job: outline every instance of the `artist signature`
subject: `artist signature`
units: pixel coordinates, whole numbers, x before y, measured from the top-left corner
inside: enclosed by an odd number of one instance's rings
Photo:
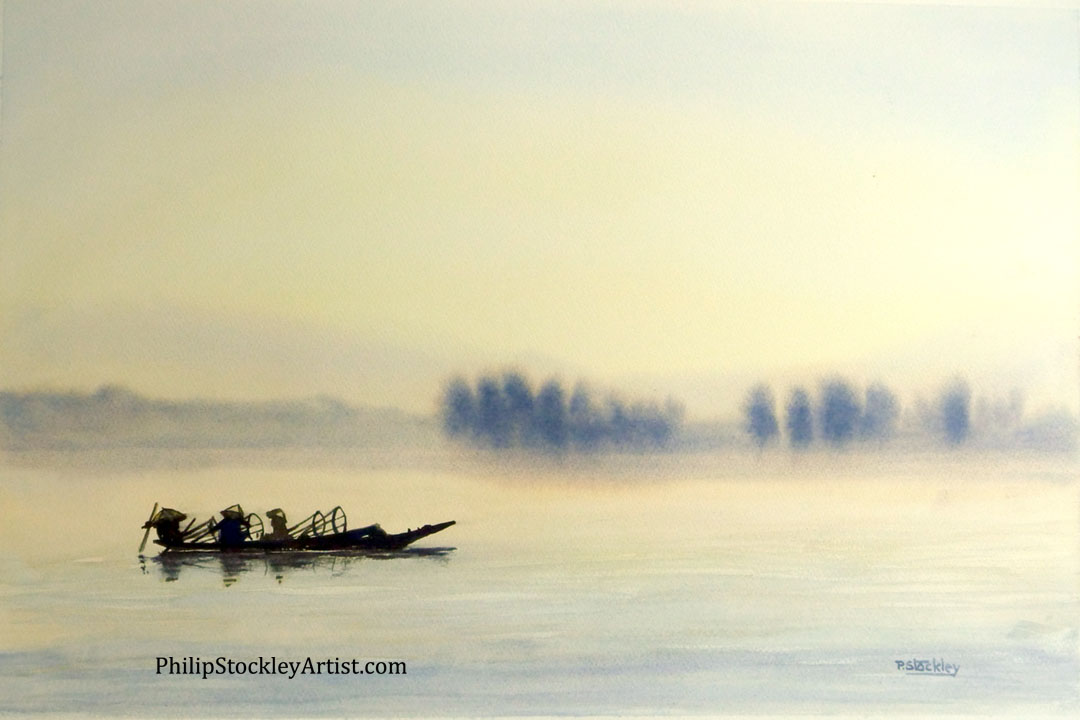
[[[917,659],[895,660],[897,670],[910,675],[956,676],[959,670],[959,664],[946,663],[943,659],[934,658],[930,659]]]

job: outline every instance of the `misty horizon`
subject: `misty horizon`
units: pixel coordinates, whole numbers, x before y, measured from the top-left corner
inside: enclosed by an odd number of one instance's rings
[[[441,445],[442,426],[448,421],[444,410],[423,414],[392,407],[357,404],[325,394],[300,398],[265,400],[162,399],[144,395],[112,383],[90,392],[45,390],[23,391],[0,390],[0,447],[10,450],[31,449],[76,450],[93,448],[158,447],[162,448],[299,447],[385,448]],[[1008,395],[966,398],[964,445],[976,448],[1072,450],[1080,437],[1080,424],[1075,416],[1061,409],[1026,411],[1022,395],[1015,391]],[[742,415],[680,418],[662,436],[639,446],[666,452],[745,447],[756,443],[744,406]],[[880,448],[892,443],[900,447],[946,448],[942,433],[941,403],[949,386],[945,385],[940,398],[898,401],[891,429],[882,435],[856,433],[854,447]],[[814,444],[819,443],[818,434],[827,432],[820,404],[831,386],[846,381],[835,376],[810,387]],[[508,415],[506,420],[487,420],[506,427],[488,429],[481,445],[497,450],[504,444],[492,441],[492,433],[507,432],[507,439],[523,432]],[[618,394],[594,392],[589,415],[599,422]],[[584,441],[576,437],[567,450],[593,452],[618,450],[619,443]],[[761,445],[787,446],[790,440],[787,426]],[[772,411],[784,423],[785,393]],[[641,402],[629,397],[624,411],[641,412]],[[565,412],[573,412],[574,397],[568,391],[563,399]],[[758,384],[743,393],[747,402],[766,385]],[[828,442],[822,437],[823,447],[837,449],[849,443]],[[462,438],[460,431],[447,433],[447,439]],[[857,417],[865,411],[856,399]],[[679,399],[668,397],[668,408]],[[636,442],[621,449],[638,447]]]
[[[8,342],[0,352],[22,351],[5,364],[4,389],[89,392],[114,383],[147,395],[181,400],[196,399],[240,401],[335,396],[352,403],[399,408],[420,414],[435,413],[437,390],[446,378],[461,373],[463,368],[533,368],[545,376],[594,378],[637,395],[682,397],[692,418],[721,417],[738,413],[744,389],[762,380],[780,386],[816,384],[823,377],[839,374],[862,383],[882,381],[909,389],[911,397],[932,395],[953,377],[964,376],[973,386],[1004,394],[1021,389],[1030,408],[1050,409],[1063,407],[1073,414],[1080,413],[1080,370],[1076,370],[1076,347],[1065,339],[1017,342],[1015,354],[997,357],[987,348],[963,343],[958,335],[947,333],[923,344],[858,355],[839,362],[771,361],[763,368],[721,355],[713,367],[690,371],[659,367],[649,372],[631,371],[619,363],[592,368],[576,360],[528,350],[499,360],[464,343],[429,348],[337,332],[313,323],[268,323],[267,317],[216,318],[175,307],[160,315],[137,315],[100,308],[58,308],[10,314],[5,332]],[[81,358],[80,363],[53,367],[58,347]]]

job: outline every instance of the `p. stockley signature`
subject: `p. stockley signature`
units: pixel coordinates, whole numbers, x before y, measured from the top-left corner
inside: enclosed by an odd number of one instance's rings
[[[934,658],[929,660],[922,659],[895,660],[897,670],[910,675],[956,676],[959,670],[959,664],[946,663],[943,659]]]

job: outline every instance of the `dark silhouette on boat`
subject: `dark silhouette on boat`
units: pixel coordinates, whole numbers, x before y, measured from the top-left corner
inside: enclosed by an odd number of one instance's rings
[[[156,503],[149,519],[142,527],[145,532],[139,552],[143,551],[151,529],[157,531],[154,543],[164,548],[163,553],[186,552],[331,552],[335,551],[388,552],[400,551],[414,542],[454,525],[455,520],[426,526],[395,534],[387,533],[377,524],[348,531],[345,513],[339,505],[327,513],[318,511],[293,526],[288,526],[285,514],[279,507],[265,513],[271,522],[272,532],[264,533],[263,519],[255,513],[246,514],[238,504],[222,510],[220,519],[213,516],[197,525],[194,517],[181,530],[181,524],[189,518],[185,513],[171,508],[160,508]]]

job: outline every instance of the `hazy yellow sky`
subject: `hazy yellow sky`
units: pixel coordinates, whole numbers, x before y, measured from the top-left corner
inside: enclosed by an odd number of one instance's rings
[[[0,151],[0,387],[92,387],[111,381],[161,396],[275,397],[327,392],[355,401],[430,410],[445,376],[511,366],[684,399],[693,415],[731,412],[751,381],[768,380],[779,389],[835,371],[892,383],[905,398],[961,374],[991,395],[1022,387],[1036,405],[1076,406],[1080,323],[1080,90],[1076,10],[801,3],[788,5],[634,2],[480,3],[428,2],[50,2],[4,1],[2,131]]]

